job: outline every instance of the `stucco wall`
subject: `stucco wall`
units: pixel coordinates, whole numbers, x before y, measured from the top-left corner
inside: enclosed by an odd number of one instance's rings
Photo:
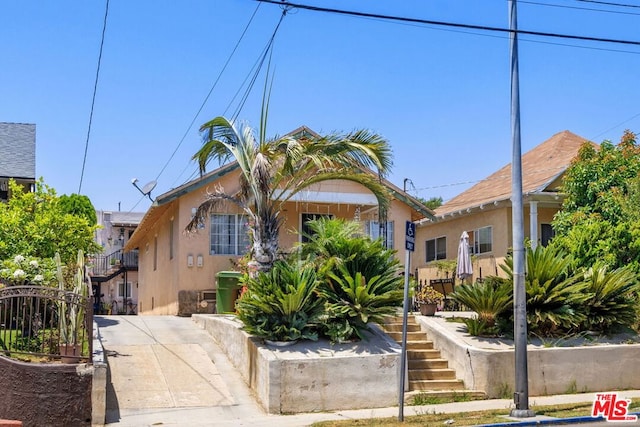
[[[306,342],[278,349],[263,344],[261,340],[250,337],[240,329],[242,324],[233,316],[217,315],[195,315],[191,318],[212,336],[226,352],[229,358],[255,393],[260,402],[268,413],[291,413],[393,406],[397,403],[400,348],[384,334],[377,332],[365,343],[342,344],[333,346],[326,342]]]
[[[91,425],[91,395],[93,366],[85,364],[49,364],[25,363],[13,360],[0,356],[0,390],[0,418],[16,420],[22,420],[24,427],[59,426],[86,426]]]
[[[238,186],[237,171],[221,176],[216,184],[186,194],[156,209],[166,209],[150,228],[144,232],[139,248],[138,314],[168,315],[187,314],[179,308],[178,297],[180,291],[197,292],[206,290],[212,291],[217,288],[216,275],[219,271],[234,270],[231,260],[238,260],[241,256],[226,254],[210,254],[210,223],[205,221],[204,227],[195,233],[185,234],[184,230],[192,216],[192,210],[198,207],[206,198],[207,192],[213,191],[213,187],[219,185],[227,192],[233,192]],[[281,212],[283,220],[280,237],[280,248],[285,249],[293,247],[301,240],[297,232],[300,227],[301,213],[331,214],[339,218],[354,219],[358,208],[361,221],[378,220],[378,206],[359,206],[349,203],[327,203],[296,201],[286,203]],[[404,228],[405,220],[411,217],[411,209],[403,203],[393,200],[388,215],[388,220],[394,222],[394,248],[403,250],[397,254],[399,261],[404,265]],[[318,184],[312,190],[350,194],[370,194],[364,187],[349,181],[337,181]],[[217,211],[229,213],[242,213],[237,207],[230,205],[220,207]],[[170,255],[170,224],[173,220],[173,259]],[[154,249],[157,240],[157,266],[154,270]],[[193,257],[193,265],[189,267],[187,261],[189,256]],[[199,256],[202,260],[202,265],[198,265]]]
[[[637,358],[640,353],[640,344],[623,345],[596,345],[573,347],[536,347],[529,345],[527,349],[529,395],[536,396],[577,392],[593,392],[640,388],[640,366],[637,362]],[[466,388],[483,391],[491,398],[503,397],[513,392],[515,381],[514,348],[496,349],[481,348],[461,342],[452,332],[437,321],[418,316],[418,320],[426,331],[429,338],[449,362],[449,366],[455,370],[458,378],[463,380]]]

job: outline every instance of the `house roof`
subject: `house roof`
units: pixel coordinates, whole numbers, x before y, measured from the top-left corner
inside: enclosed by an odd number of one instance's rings
[[[564,173],[578,153],[581,146],[586,142],[593,143],[569,131],[565,130],[554,135],[522,156],[522,186],[524,195],[532,195],[546,193],[559,193],[559,179]],[[435,210],[436,216],[441,218],[448,214],[495,203],[510,200],[511,196],[511,163],[499,170],[447,202]]]
[[[221,166],[217,169],[167,192],[158,196],[140,222],[133,235],[127,243],[124,249],[127,251],[133,249],[139,245],[139,240],[159,219],[177,199],[186,194],[190,193],[208,185],[216,181],[223,176],[234,171],[239,167],[236,161]],[[398,200],[409,206],[413,211],[411,220],[416,221],[424,218],[435,219],[434,212],[428,208],[417,199],[409,195],[387,180],[383,179],[382,182],[389,190],[393,198]],[[320,136],[306,126],[302,126],[286,135],[302,135]]]
[[[34,124],[0,122],[0,177],[7,178],[15,178],[35,180],[36,171],[35,166],[35,153],[36,125]]]

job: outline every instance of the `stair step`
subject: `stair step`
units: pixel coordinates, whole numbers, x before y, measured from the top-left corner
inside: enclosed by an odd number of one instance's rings
[[[433,369],[443,369],[448,368],[448,362],[446,359],[438,358],[431,359],[412,359],[408,360],[408,370]]]
[[[449,390],[464,390],[464,384],[462,380],[409,380],[409,390]]]
[[[385,319],[385,324],[394,324],[392,323],[402,324],[403,322],[403,316],[386,316]],[[415,316],[411,315],[410,314],[407,318],[407,323],[410,324],[417,324],[417,322]]]
[[[433,349],[407,349],[407,357],[409,360],[416,359],[441,359],[441,355],[439,350]]]
[[[407,342],[414,341],[424,340],[426,334],[421,331],[407,331]],[[386,331],[385,329],[386,334],[398,343],[401,343],[402,337],[402,331]]]
[[[384,325],[384,330],[388,332],[401,332],[403,331],[403,327],[402,323],[388,323]],[[421,332],[423,333],[420,325],[416,323],[408,323],[407,326],[407,331],[410,332]]]
[[[413,350],[430,349],[434,349],[434,346],[432,341],[424,340],[415,340],[409,341],[408,339],[407,344],[407,350]]]
[[[456,380],[455,370],[448,368],[437,368],[435,369],[409,369],[408,374],[409,380]]]

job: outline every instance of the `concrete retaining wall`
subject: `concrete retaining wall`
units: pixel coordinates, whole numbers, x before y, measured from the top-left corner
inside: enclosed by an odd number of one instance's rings
[[[104,351],[99,333],[99,329],[95,321],[93,324],[93,377],[91,389],[91,399],[92,403],[91,420],[92,426],[96,427],[105,425],[106,407],[106,396],[107,374],[108,365],[105,360]]]
[[[572,347],[554,347],[544,348],[527,346],[529,395],[534,396],[580,392],[593,392],[640,388],[640,344],[609,344]],[[514,349],[486,349],[475,347],[463,342],[449,329],[436,321],[417,316],[418,320],[434,345],[449,362],[449,366],[456,370],[457,377],[463,380],[466,388],[483,391],[491,398],[512,396],[515,379]]]
[[[400,347],[377,329],[366,343],[331,345],[326,341],[298,343],[292,346],[276,348],[263,344],[262,340],[251,337],[240,329],[242,325],[232,315],[193,315],[192,320],[206,330],[225,351],[230,360],[255,392],[259,401],[269,413],[291,413],[395,406],[398,401],[398,375],[400,363]]]

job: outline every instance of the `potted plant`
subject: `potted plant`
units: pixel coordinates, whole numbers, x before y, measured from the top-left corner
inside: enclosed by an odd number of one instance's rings
[[[437,309],[437,305],[442,301],[444,297],[443,294],[435,290],[431,285],[425,285],[418,289],[415,295],[416,301],[420,308],[421,315],[434,315]]]

